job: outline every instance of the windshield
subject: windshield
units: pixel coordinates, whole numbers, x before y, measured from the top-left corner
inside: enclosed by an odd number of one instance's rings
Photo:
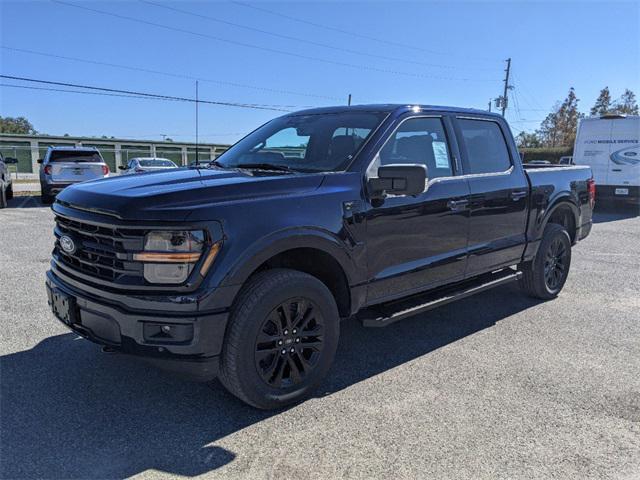
[[[348,112],[346,113],[303,115],[294,115],[277,118],[259,128],[233,146],[218,158],[216,164],[223,167],[262,166],[267,169],[270,164],[292,170],[306,172],[337,171],[343,170],[350,162],[357,150],[381,122],[386,117],[386,113],[374,112]]]
[[[139,160],[139,165],[145,167],[177,167],[173,162],[167,159],[146,159],[144,160]]]
[[[93,162],[102,163],[103,161],[99,153],[90,151],[57,151],[55,150],[50,153],[49,162]]]

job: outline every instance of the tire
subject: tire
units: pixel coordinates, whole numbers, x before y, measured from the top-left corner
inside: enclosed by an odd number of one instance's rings
[[[553,299],[560,293],[568,276],[571,260],[571,238],[563,226],[556,224],[547,224],[538,251],[534,260],[524,265],[521,285],[523,289],[529,296],[545,300]]]
[[[55,198],[51,195],[42,193],[44,194],[41,194],[41,203],[47,205],[53,203],[54,199]]]
[[[13,191],[13,183],[11,183],[7,189],[6,192],[6,199],[9,200],[13,199],[14,196]]]
[[[310,396],[327,374],[334,359],[339,337],[339,313],[334,299],[328,288],[315,277],[299,271],[284,269],[273,269],[256,274],[242,289],[232,308],[222,353],[219,377],[222,384],[234,395],[248,404],[260,409],[271,409],[280,408],[300,401]]]

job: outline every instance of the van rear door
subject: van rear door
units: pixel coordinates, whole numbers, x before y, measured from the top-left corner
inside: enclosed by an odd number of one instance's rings
[[[611,140],[609,153],[608,174],[608,184],[618,188],[614,192],[615,196],[625,196],[625,187],[630,186],[640,186],[640,146],[639,142],[640,132],[640,117],[611,119],[612,126],[611,131]]]
[[[579,127],[574,150],[574,163],[577,165],[586,165],[591,167],[596,185],[604,185],[608,184],[609,160],[612,120],[606,119],[589,118],[581,121]]]

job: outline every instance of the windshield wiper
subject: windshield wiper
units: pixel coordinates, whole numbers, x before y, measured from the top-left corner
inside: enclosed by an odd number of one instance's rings
[[[217,160],[213,160],[208,163],[207,168],[210,168],[212,165],[223,169],[228,168]]]
[[[285,165],[274,164],[268,163],[243,163],[234,166],[237,168],[258,169],[263,170],[272,170],[279,171],[294,172],[295,170]]]

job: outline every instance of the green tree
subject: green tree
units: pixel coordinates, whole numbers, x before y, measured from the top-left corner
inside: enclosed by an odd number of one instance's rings
[[[542,141],[543,146],[552,147],[571,146],[575,141],[578,122],[584,115],[578,111],[578,104],[579,100],[576,95],[573,87],[571,87],[567,96],[563,102],[556,105],[553,112],[550,113],[541,124],[540,129],[536,132]]]
[[[540,128],[536,131],[536,135],[539,139],[542,145],[546,147],[553,147],[557,146],[558,128],[558,117],[557,112],[559,105],[554,108],[555,111],[548,114],[546,118],[541,123]]]
[[[639,115],[639,110],[635,95],[630,89],[626,89],[622,96],[615,103],[613,111],[620,114],[635,115]]]
[[[37,132],[34,128],[32,124],[24,117],[4,117],[0,116],[0,133],[17,134],[36,134]]]
[[[517,144],[518,148],[538,148],[542,146],[540,139],[536,132],[530,133],[523,131],[521,131],[516,137]]]
[[[604,115],[612,111],[612,100],[610,92],[608,86],[601,90],[599,95],[593,107],[591,108],[590,113],[591,116],[597,116]]]

